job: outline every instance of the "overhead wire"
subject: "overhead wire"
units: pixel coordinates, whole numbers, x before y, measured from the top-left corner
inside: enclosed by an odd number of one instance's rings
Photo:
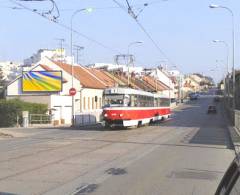
[[[111,0],[116,4],[125,12],[132,17],[140,28],[151,41],[156,48],[161,54],[164,58],[166,58],[172,65],[176,65],[175,64],[165,53],[159,46],[157,42],[154,40],[150,34],[145,28],[139,21],[137,18],[137,14],[136,16],[132,9],[132,8],[129,3],[128,1],[129,0],[125,0],[128,2],[127,5],[127,9],[126,11],[126,7],[120,3],[116,0]]]
[[[43,14],[38,12],[34,9],[32,9],[20,3],[15,0],[8,0],[11,2],[26,10],[36,14],[56,24],[66,29],[67,30],[71,31],[80,36],[100,46],[112,52],[121,53],[121,52],[116,49],[110,47],[84,34],[79,32],[80,31],[75,30],[68,26],[63,23],[60,22],[55,19],[57,18],[50,18]]]
[[[60,13],[57,5],[55,1],[53,0],[19,0],[17,1],[30,2],[39,2],[50,1],[52,4],[52,8],[49,10],[45,12],[42,12],[42,14],[51,14],[55,11],[53,10],[56,10],[57,16],[54,16],[56,19],[60,17]]]

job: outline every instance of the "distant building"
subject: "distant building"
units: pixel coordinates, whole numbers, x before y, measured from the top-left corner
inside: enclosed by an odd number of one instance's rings
[[[62,61],[62,62],[71,64],[72,60],[74,61],[74,57],[68,56],[67,57],[65,49],[39,49],[37,53],[32,55],[31,57],[24,60],[24,65],[26,66],[30,66],[39,62],[46,57],[55,61]]]
[[[3,79],[7,82],[14,80],[20,73],[21,71],[20,63],[8,61],[3,61],[5,62],[0,62],[0,68],[2,71],[3,75]]]
[[[200,84],[201,83],[197,81],[190,75],[185,75],[183,82],[184,83],[183,86],[183,93],[184,97],[188,96],[189,93],[195,92],[199,92],[201,88]]]
[[[142,70],[145,68],[137,66],[129,65],[129,68],[127,65],[119,64],[102,63],[93,63],[95,64],[91,64],[86,67],[88,67],[100,69],[103,69],[111,72],[112,71],[116,71],[118,70],[123,72],[126,73],[129,71],[130,73],[134,72],[135,74],[139,74],[144,71]]]

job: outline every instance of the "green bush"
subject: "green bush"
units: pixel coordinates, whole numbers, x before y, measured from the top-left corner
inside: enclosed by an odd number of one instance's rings
[[[21,114],[22,116],[22,111],[29,111],[29,114],[44,114],[47,112],[48,108],[47,104],[31,103],[22,101],[18,99],[13,99],[11,100],[0,100],[0,127],[8,127],[13,126],[17,124],[17,116],[19,117],[19,121],[21,124],[22,119]]]

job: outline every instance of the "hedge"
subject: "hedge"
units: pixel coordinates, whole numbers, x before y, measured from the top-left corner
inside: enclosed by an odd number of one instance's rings
[[[17,123],[17,116],[19,117],[19,121],[18,122],[21,123],[22,119],[21,114],[22,116],[22,111],[29,111],[29,114],[44,114],[47,112],[48,108],[47,104],[31,103],[22,101],[18,99],[14,99],[10,100],[0,100],[0,127],[10,127],[16,125]]]

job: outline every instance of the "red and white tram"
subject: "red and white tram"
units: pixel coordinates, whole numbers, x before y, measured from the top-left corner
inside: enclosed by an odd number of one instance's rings
[[[141,90],[137,90],[129,88],[109,88],[104,90],[104,101],[103,114],[103,118],[106,127],[113,127],[118,126],[127,127],[144,125],[154,121],[161,120],[169,117],[171,113],[170,108],[170,102],[169,98],[160,95],[147,92]]]

